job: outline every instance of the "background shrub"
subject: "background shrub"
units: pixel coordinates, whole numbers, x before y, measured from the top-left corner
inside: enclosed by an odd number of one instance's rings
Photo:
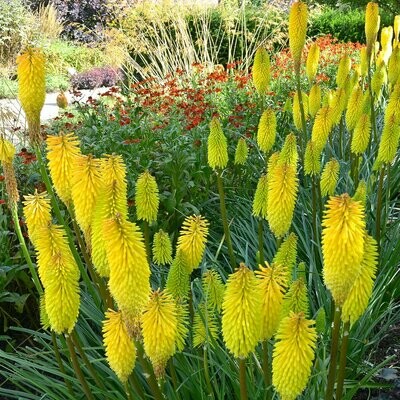
[[[91,89],[104,86],[106,87],[115,86],[122,78],[120,71],[116,69],[109,67],[103,67],[99,68],[95,68],[81,73],[76,74],[71,77],[71,84],[73,88],[78,89]]]

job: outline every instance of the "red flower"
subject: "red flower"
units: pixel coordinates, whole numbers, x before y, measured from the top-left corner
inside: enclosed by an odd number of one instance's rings
[[[0,175],[0,181],[4,181],[5,177],[2,175]]]
[[[6,202],[4,199],[0,199],[0,205],[3,204],[7,203]]]

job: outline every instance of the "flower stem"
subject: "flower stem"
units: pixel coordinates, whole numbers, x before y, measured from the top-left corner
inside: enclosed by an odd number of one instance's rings
[[[325,397],[325,400],[332,400],[334,391],[335,380],[337,365],[337,357],[339,341],[341,320],[341,309],[338,307],[335,309],[334,320],[332,327],[332,336],[330,356],[330,362],[328,375],[327,386]]]
[[[51,334],[53,345],[55,355],[60,371],[64,376],[64,381],[66,385],[68,391],[72,397],[75,397],[70,381],[65,377],[67,375],[64,367],[58,347],[55,331],[51,331]]]
[[[336,400],[340,400],[342,399],[345,374],[347,358],[347,353],[349,338],[350,322],[345,322],[343,330],[343,336],[341,345],[339,365],[339,369],[337,382],[336,395]]]
[[[169,369],[171,376],[171,378],[175,392],[175,395],[178,400],[180,400],[180,395],[178,392],[178,380],[176,371],[175,367],[173,363],[173,359],[172,356],[168,362]]]
[[[266,339],[262,344],[263,355],[262,362],[263,360],[262,368],[263,366],[264,380],[266,387],[266,399],[270,400],[271,396],[271,392],[270,390],[272,383],[271,371],[269,359],[268,342]]]
[[[139,397],[139,399],[144,400],[145,398],[146,397],[144,392],[139,381],[138,381],[136,376],[134,372],[128,378],[131,385],[132,385],[136,392]]]
[[[246,381],[246,359],[239,359],[240,387],[240,399],[243,400],[248,400],[247,390]]]
[[[236,261],[232,245],[230,233],[227,216],[224,187],[221,175],[222,171],[217,171],[217,181],[218,189],[220,200],[220,204],[221,216],[223,224],[226,243],[227,244],[231,267],[234,269],[236,266]]]
[[[301,158],[302,159],[304,158],[305,148],[307,141],[307,134],[306,121],[303,102],[301,89],[300,74],[300,70],[296,71],[296,72],[297,94],[299,99],[299,103],[301,116],[302,127],[303,133],[303,138],[302,140],[300,135]]]
[[[43,290],[38,277],[37,272],[34,266],[25,242],[19,223],[17,204],[13,203],[11,210],[13,220],[16,233],[19,240],[23,255],[30,271],[34,283],[39,295],[43,295]]]
[[[203,363],[205,378],[207,386],[208,391],[208,395],[211,397],[213,397],[213,389],[211,383],[209,371],[208,358],[208,351],[207,346],[204,346],[203,349]]]
[[[151,264],[151,257],[150,238],[150,230],[148,221],[143,221],[143,226],[144,236],[145,246],[146,250],[147,258],[149,265]]]
[[[313,231],[314,247],[315,251],[316,249],[316,254],[318,254],[317,243],[317,189],[316,185],[317,185],[316,181],[315,176],[312,176],[312,227]]]
[[[66,335],[66,339],[73,368],[78,379],[82,387],[82,389],[85,394],[86,398],[90,400],[94,400],[94,398],[90,390],[86,380],[79,365],[79,364],[75,351],[73,343],[71,339],[70,335]]]
[[[96,383],[101,389],[105,390],[105,387],[103,383],[99,378],[93,366],[90,362],[85,353],[84,350],[80,344],[79,339],[76,333],[75,328],[70,334],[72,341],[74,345],[77,349],[84,363],[88,369],[93,378]]]
[[[377,197],[376,219],[376,238],[378,246],[378,253],[380,248],[381,230],[381,222],[382,206],[383,186],[385,171],[385,166],[382,166],[380,170],[380,174],[379,179]]]

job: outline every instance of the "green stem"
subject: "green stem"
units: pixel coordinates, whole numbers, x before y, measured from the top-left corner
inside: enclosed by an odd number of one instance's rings
[[[263,362],[262,366],[263,368],[265,387],[266,385],[266,399],[270,400],[271,396],[271,391],[270,389],[272,385],[272,380],[270,364],[269,359],[268,342],[266,339],[262,344],[263,356],[262,360]]]
[[[264,265],[264,260],[265,262],[264,255],[264,249],[263,230],[263,221],[261,217],[258,222],[258,237],[259,257],[259,263],[262,265]]]
[[[317,194],[316,181],[314,176],[312,176],[312,227],[313,231],[314,247],[315,250],[317,255],[317,227]]]
[[[66,377],[66,373],[57,344],[56,334],[52,331],[51,330],[51,334],[55,355],[60,371],[64,376],[63,378],[69,393],[72,397],[73,398],[75,397],[71,384],[67,378]]]
[[[85,353],[79,341],[79,339],[76,333],[75,328],[70,334],[72,341],[74,345],[77,349],[83,361],[97,385],[98,386],[105,391],[105,387],[103,383],[99,378],[96,371],[93,366],[90,362]]]
[[[148,221],[143,221],[144,238],[146,251],[148,263],[151,265],[151,256],[150,237],[150,230]]]
[[[163,396],[158,385],[153,369],[146,359],[144,358],[144,354],[142,346],[139,342],[135,341],[135,344],[137,349],[138,359],[145,373],[146,379],[149,385],[153,395],[156,400],[163,400]]]
[[[385,171],[385,166],[382,166],[380,172],[377,197],[376,219],[376,238],[378,246],[378,254],[379,252],[380,247],[381,231],[381,222],[382,206],[383,186]]]
[[[208,351],[207,346],[204,346],[203,349],[203,363],[205,378],[209,396],[213,397],[213,391],[210,378],[208,360]]]
[[[343,336],[341,345],[338,376],[337,382],[336,395],[336,400],[340,400],[342,399],[344,383],[346,366],[347,358],[347,352],[348,348],[349,338],[350,322],[345,322],[343,330]]]
[[[371,120],[373,133],[375,142],[379,141],[378,140],[375,111],[374,104],[374,99],[371,82],[372,78],[371,73],[370,63],[372,52],[373,51],[371,51],[367,58],[368,58],[368,87],[370,95],[371,107]],[[372,145],[372,139],[369,144]]]
[[[171,359],[168,362],[169,369],[171,376],[171,378],[175,392],[175,395],[178,400],[180,399],[180,396],[178,392],[178,380],[177,375],[173,362],[173,358],[169,358]]]
[[[44,293],[36,270],[34,266],[25,242],[19,223],[17,204],[15,203],[11,206],[11,211],[15,229],[17,236],[19,240],[23,255],[26,261],[32,277],[35,286],[40,296]]]
[[[247,390],[246,379],[246,359],[239,359],[239,364],[240,384],[240,396],[241,400],[248,400]]]
[[[66,334],[66,339],[72,364],[73,368],[78,379],[82,387],[82,389],[87,399],[91,400],[95,400],[90,390],[85,378],[79,365],[79,364],[75,351],[73,343],[70,336]]]
[[[60,209],[53,190],[42,156],[40,149],[37,147],[35,147],[35,152],[40,168],[42,178],[45,184],[46,188],[51,200],[52,208],[56,215],[57,219],[60,224],[64,226],[70,248],[74,258],[78,265],[83,279],[91,295],[96,302],[98,307],[100,305],[99,303],[97,294],[94,289],[92,283],[84,266],[75,246],[74,240],[70,229],[61,213]]]
[[[303,138],[302,140],[300,135],[301,158],[302,159],[304,158],[305,148],[307,141],[307,132],[306,121],[303,102],[301,88],[300,75],[300,71],[296,71],[297,95],[298,94],[302,125],[303,133]]]
[[[222,171],[217,171],[217,181],[218,189],[220,200],[220,204],[221,216],[223,224],[224,231],[226,243],[228,248],[228,252],[232,269],[236,268],[236,261],[232,245],[230,233],[227,216],[224,187],[221,175]]]
[[[319,212],[320,221],[322,218],[323,210],[322,197],[320,181],[320,176],[319,176],[315,178],[316,180],[316,184],[318,196]]]
[[[344,119],[342,115],[340,120],[339,127],[339,150],[340,158],[343,159],[344,149],[343,150],[344,134]]]
[[[325,400],[332,400],[334,391],[335,380],[337,365],[337,357],[339,341],[341,320],[341,310],[338,306],[335,310],[333,326],[332,327],[332,336],[330,356],[330,362],[328,375],[327,386],[325,397]]]
[[[127,382],[124,383],[124,388],[127,398],[127,400],[133,400],[131,394],[129,390],[129,387]]]
[[[138,381],[136,376],[134,372],[128,377],[129,381],[134,388],[139,398],[144,400],[146,396],[142,388],[140,383]]]

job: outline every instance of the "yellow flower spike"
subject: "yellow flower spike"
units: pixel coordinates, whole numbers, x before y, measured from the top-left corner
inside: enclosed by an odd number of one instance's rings
[[[282,305],[282,311],[280,317],[282,319],[290,315],[291,312],[298,313],[302,312],[307,319],[309,314],[309,309],[308,292],[306,284],[304,278],[301,277],[291,283],[290,287],[287,293],[285,294]]]
[[[267,218],[268,194],[268,176],[265,174],[259,178],[257,185],[256,191],[254,197],[252,208],[252,214],[255,216],[266,219]]]
[[[298,181],[296,169],[292,164],[277,164],[271,171],[268,180],[268,196],[267,215],[270,228],[276,237],[281,237],[285,235],[289,229],[292,221],[297,196],[298,186]]]
[[[359,183],[353,198],[354,201],[359,201],[364,207],[366,206],[367,196],[367,185],[366,181],[362,180]]]
[[[283,112],[291,113],[292,111],[292,102],[290,98],[288,97],[285,102],[283,109]]]
[[[342,114],[343,112],[346,108],[347,103],[347,99],[346,92],[344,88],[340,88],[335,91],[331,101],[329,104],[329,106],[331,110],[331,116],[333,124],[334,125],[338,125],[341,119]]]
[[[185,342],[189,332],[188,323],[189,325],[189,314],[188,307],[187,303],[176,302],[177,312],[177,322],[178,320],[177,329],[177,334],[175,343],[176,345],[177,351],[182,352],[185,346]]]
[[[77,161],[80,155],[79,140],[73,132],[68,134],[62,134],[58,136],[48,136],[46,141],[47,143],[47,156],[49,169],[53,184],[59,197],[64,203],[68,205],[72,199],[71,186],[72,173],[74,165]]]
[[[301,113],[299,97],[297,92],[296,92],[293,99],[293,118],[294,124],[298,130],[302,130],[302,124]],[[307,121],[308,117],[309,109],[308,104],[309,106],[309,100],[307,95],[303,91],[302,94],[302,99],[305,118]]]
[[[254,273],[242,262],[235,272],[230,275],[227,281],[222,308],[222,333],[225,344],[229,351],[237,358],[246,358],[255,348],[260,338],[261,331],[262,313],[262,304],[261,291]]]
[[[14,146],[11,142],[0,136],[0,162],[5,163],[12,163],[16,151]]]
[[[193,321],[193,347],[197,347],[209,344],[212,346],[214,341],[218,338],[218,325],[216,316],[214,311],[207,308],[204,304],[200,304],[198,311],[195,313]]]
[[[372,293],[377,267],[377,259],[378,255],[377,248],[377,243],[374,238],[366,234],[364,241],[364,256],[361,265],[361,269],[358,276],[355,281],[343,306],[342,313],[342,318],[344,322],[348,321],[353,325],[365,311]]]
[[[376,60],[375,64],[379,66],[383,60],[382,59],[382,54],[379,60],[380,47],[380,43],[377,41],[375,42],[374,51],[374,55]],[[372,63],[372,60],[371,61]]]
[[[72,166],[71,183],[71,195],[74,205],[76,219],[87,239],[90,239],[90,229],[92,222],[95,205],[99,192],[101,184],[100,173],[100,160],[96,159],[92,155],[86,156],[82,155],[76,159],[76,163]]]
[[[259,95],[265,95],[269,85],[271,77],[270,70],[270,58],[265,48],[259,47],[256,51],[252,70],[253,82],[256,89]]]
[[[360,51],[360,73],[361,77],[363,77],[367,76],[368,72],[369,64],[368,62],[367,47],[362,47]]]
[[[296,168],[297,167],[298,159],[298,155],[296,137],[293,133],[291,133],[286,136],[285,141],[281,150],[279,158],[279,163],[285,163],[290,164],[294,167]]]
[[[111,155],[106,158],[101,160],[101,183],[98,196],[93,213],[91,238],[92,254],[93,263],[100,276],[105,277],[109,277],[109,267],[107,259],[105,243],[103,235],[103,225],[106,220],[115,217],[118,213],[122,219],[126,219],[128,214],[127,199],[127,185],[125,177],[126,173],[126,169],[122,157],[115,155]]]
[[[161,229],[154,235],[153,242],[153,260],[155,264],[160,265],[172,264],[172,244],[169,235]]]
[[[276,135],[277,122],[275,113],[272,108],[267,108],[263,113],[260,119],[257,132],[257,143],[261,151],[265,153],[269,152],[275,143]]]
[[[340,59],[336,77],[336,83],[339,88],[343,88],[345,84],[350,72],[351,68],[351,60],[350,56],[346,53]]]
[[[47,330],[48,329],[50,328],[50,324],[46,310],[45,297],[43,293],[40,297],[40,321],[42,328]]]
[[[24,205],[23,211],[29,235],[31,242],[35,245],[37,236],[39,231],[44,227],[48,225],[51,221],[51,212],[50,199],[47,192],[38,193],[36,189],[34,195],[25,195],[24,198],[25,199],[23,203]]]
[[[321,89],[319,85],[318,84],[314,84],[311,89],[309,95],[309,113],[312,118],[315,118],[316,115],[321,106]]]
[[[17,57],[18,92],[18,97],[25,113],[29,128],[30,140],[34,143],[38,143],[40,140],[40,114],[44,104],[46,94],[45,91],[45,58],[43,53],[40,49],[30,48],[25,51],[24,53]]]
[[[317,72],[320,53],[320,48],[317,43],[313,43],[310,47],[307,58],[306,65],[306,72],[310,85],[313,81]]]
[[[368,52],[371,53],[373,47],[379,30],[380,21],[379,14],[379,9],[378,4],[373,2],[369,2],[366,7],[365,24],[365,30]]]
[[[285,291],[288,285],[288,280],[289,276],[288,269],[285,265],[273,264],[271,266],[266,262],[264,267],[259,264],[260,271],[255,272],[259,282],[258,284],[262,294],[262,321],[261,334],[260,338],[262,341],[271,339],[278,328],[279,323],[282,310],[282,305]]]
[[[392,92],[389,98],[385,112],[384,121],[385,124],[388,124],[392,122],[396,124],[400,124],[400,80],[394,87]]]
[[[228,162],[228,153],[227,140],[223,132],[220,122],[215,116],[210,123],[210,133],[208,137],[208,163],[214,170],[218,168],[222,169],[226,167]]]
[[[359,111],[361,117],[362,113],[369,113],[371,109],[371,97],[369,91],[369,90],[364,93],[362,103],[362,107]],[[356,123],[358,120],[357,118],[357,120]]]
[[[369,114],[363,114],[360,118],[355,127],[353,134],[351,145],[351,151],[355,154],[362,154],[367,148],[370,139],[371,127],[371,122]]]
[[[316,148],[315,143],[310,140],[307,144],[305,153],[304,162],[304,173],[307,175],[317,175],[320,173],[321,165],[321,154]]]
[[[248,149],[247,144],[244,138],[240,138],[237,145],[235,153],[234,165],[244,165],[247,159],[248,155]]]
[[[125,383],[128,379],[134,368],[136,359],[136,348],[132,338],[130,337],[121,312],[117,312],[110,310],[105,313],[105,319],[103,322],[103,342],[105,349],[106,358],[111,368],[116,374],[122,383]]]
[[[360,86],[356,85],[353,89],[350,96],[347,107],[345,118],[347,127],[349,131],[353,131],[363,112],[363,108],[359,106],[363,101],[364,95]]]
[[[387,163],[391,163],[394,159],[396,155],[397,149],[399,144],[400,134],[400,126],[397,120],[396,115],[392,115],[392,117],[386,121],[385,121],[379,145],[377,158],[374,165],[374,170],[379,169],[381,165]]]
[[[182,225],[177,245],[177,251],[182,253],[185,259],[190,272],[199,266],[204,254],[206,242],[207,242],[208,228],[209,224],[205,217],[194,215],[186,217]]]
[[[143,220],[151,223],[157,220],[157,216],[159,205],[159,194],[157,184],[155,178],[147,171],[146,171],[139,176],[136,183],[136,187],[135,200],[137,216],[138,220]]]
[[[176,351],[176,344],[178,321],[176,302],[168,292],[158,290],[153,292],[145,309],[141,318],[142,331],[143,337],[144,349],[146,354],[149,358],[153,366],[155,374],[158,379],[164,375],[166,364],[168,360]]]
[[[396,15],[394,19],[394,43],[397,44],[398,44],[399,40],[400,26],[400,15]]]
[[[288,274],[288,280],[291,273],[296,262],[297,252],[297,245],[298,239],[295,233],[290,233],[283,242],[280,246],[273,260],[273,264],[281,265],[287,268]]]
[[[333,126],[332,110],[328,107],[322,107],[318,112],[315,119],[312,130],[312,135],[311,139],[315,147],[315,151],[321,153],[327,142],[329,135],[332,130]]]
[[[20,199],[18,189],[18,185],[14,168],[12,163],[3,162],[2,164],[5,184],[8,200],[9,207],[11,210],[16,206]]]
[[[322,224],[323,228],[322,233],[322,249],[324,265],[323,269],[324,283],[331,292],[337,306],[342,307],[360,271],[361,265],[364,255],[364,233],[366,228],[364,208],[362,204],[353,200],[347,193],[340,196],[332,197],[328,200]]]
[[[297,1],[292,4],[290,9],[289,20],[289,43],[292,56],[294,63],[296,73],[300,73],[300,68],[302,52],[305,42],[306,37],[307,25],[308,14],[307,5],[301,1]]]
[[[392,26],[388,26],[390,27],[386,27],[382,28],[381,33],[381,42],[382,50],[383,62],[387,65],[392,52],[393,30]]]
[[[376,101],[380,100],[382,90],[382,86],[386,83],[387,79],[387,76],[385,64],[380,66],[378,66],[372,77],[371,82],[371,87],[375,97]]]
[[[393,86],[396,84],[399,79],[400,75],[400,47],[396,46],[393,51],[388,63],[388,82]]]
[[[359,85],[360,78],[360,74],[359,67],[356,67],[349,79],[349,84],[345,86],[345,88],[348,98],[354,88],[355,87]]]
[[[337,160],[333,158],[325,165],[321,175],[321,180],[320,184],[321,188],[321,196],[333,195],[335,191],[337,184],[339,175],[340,165]]]
[[[44,295],[45,307],[51,329],[59,334],[65,332],[71,332],[75,325],[78,317],[80,300],[79,295],[79,270],[69,246],[64,229],[60,226],[54,225],[46,225],[37,232],[36,243],[38,266],[39,275],[44,288]]]
[[[128,319],[134,319],[140,315],[147,302],[150,291],[150,269],[147,260],[146,252],[141,231],[135,223],[132,223],[117,216],[114,218],[106,221],[103,226],[103,233],[106,246],[106,253],[110,269],[109,282],[108,281],[110,292],[120,309],[127,315]]]
[[[279,394],[282,400],[295,400],[305,388],[310,377],[311,373],[312,365],[315,354],[316,342],[317,334],[314,325],[315,321],[305,319],[303,313],[296,314],[292,313],[289,317],[284,318],[281,323],[276,337],[277,341],[274,347],[273,354],[272,369],[273,373],[272,382]]]
[[[169,271],[166,284],[166,288],[174,297],[178,301],[182,301],[188,298],[190,286],[190,276],[189,269],[187,265],[186,261],[181,251],[177,251],[175,258],[172,263]]]
[[[220,275],[214,270],[210,269],[205,272],[202,276],[202,285],[205,302],[208,308],[214,309],[219,312],[221,310],[223,298],[225,290],[225,286],[222,281]]]

